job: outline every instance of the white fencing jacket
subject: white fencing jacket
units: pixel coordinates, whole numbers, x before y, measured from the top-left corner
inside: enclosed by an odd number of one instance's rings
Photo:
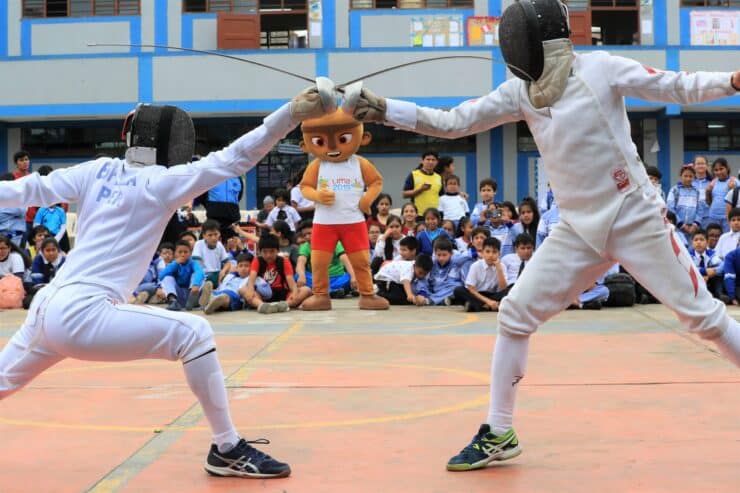
[[[214,152],[197,162],[167,168],[160,166],[133,167],[120,159],[103,158],[53,172],[43,177],[35,173],[15,181],[0,182],[0,207],[48,206],[59,202],[78,202],[77,243],[51,284],[59,287],[75,283],[102,286],[114,300],[126,301],[143,277],[155,252],[166,224],[176,209],[225,180],[245,173],[260,161],[274,145],[296,126],[290,115],[289,103],[265,118],[262,125],[244,135],[223,150]]]
[[[597,251],[603,253],[611,227],[626,195],[649,181],[630,135],[630,126],[623,97],[629,96],[651,101],[684,104],[698,103],[730,96],[736,92],[731,85],[731,73],[687,72],[666,72],[646,67],[633,60],[600,52],[576,54],[571,75],[562,96],[550,107],[535,109],[530,102],[526,83],[518,78],[508,80],[491,93],[476,100],[467,101],[448,111],[422,107],[403,101],[388,99],[385,124],[444,138],[457,138],[486,130],[505,123],[523,120],[528,124],[541,154],[552,190],[560,208],[562,220],[571,225],[584,241]],[[649,193],[650,187],[644,187],[642,192]]]

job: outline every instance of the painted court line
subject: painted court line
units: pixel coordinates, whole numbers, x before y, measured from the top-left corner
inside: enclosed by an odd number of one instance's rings
[[[111,471],[88,490],[89,493],[112,493],[120,491],[127,483],[144,469],[153,463],[177,441],[187,429],[192,429],[203,417],[203,410],[197,401],[188,410],[174,421],[171,427],[149,439],[145,444],[121,464]],[[249,363],[274,344],[284,344],[287,337],[298,332],[303,325],[301,321],[295,323],[271,341],[248,359],[226,379],[226,383],[232,385],[242,383],[254,369],[249,369]]]

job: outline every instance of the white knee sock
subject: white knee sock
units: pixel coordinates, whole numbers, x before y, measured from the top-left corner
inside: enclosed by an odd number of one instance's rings
[[[730,319],[727,330],[718,338],[713,340],[721,353],[737,366],[740,367],[740,323],[733,319]]]
[[[524,376],[527,359],[529,337],[513,337],[502,335],[498,335],[493,356],[491,382],[491,399],[489,405],[489,412],[487,420],[494,434],[498,435],[506,432],[512,427],[517,385]]]
[[[213,435],[213,442],[217,445],[220,452],[225,453],[235,446],[240,439],[235,429],[230,416],[228,401],[222,370],[215,351],[214,351],[189,362],[183,365],[189,386],[198,399],[210,425]]]

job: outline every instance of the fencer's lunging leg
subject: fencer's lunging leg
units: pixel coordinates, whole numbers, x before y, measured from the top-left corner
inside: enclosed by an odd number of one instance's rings
[[[518,384],[524,378],[527,360],[529,337],[542,324],[565,308],[581,293],[592,284],[611,264],[581,240],[567,223],[562,222],[557,225],[529,263],[507,297],[502,301],[498,315],[499,331],[493,356],[491,382],[491,398],[487,422],[495,434],[500,435],[512,428],[513,412]]]
[[[198,399],[211,427],[213,435],[213,441],[222,453],[227,452],[237,444],[239,438],[230,416],[227,394],[222,370],[214,348],[205,354],[184,363],[183,367],[186,375],[187,381],[192,391]]]
[[[500,334],[497,338],[495,345],[493,360],[491,368],[491,398],[487,422],[494,434],[499,435],[506,433],[513,426],[513,411],[515,406],[516,386],[525,374],[528,352],[529,336],[511,336]]]

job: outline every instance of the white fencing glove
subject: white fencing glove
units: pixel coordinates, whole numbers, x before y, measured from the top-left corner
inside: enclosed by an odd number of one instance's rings
[[[385,98],[376,95],[366,88],[362,88],[360,96],[356,104],[353,114],[355,119],[364,122],[373,122],[382,123],[385,121],[386,107],[386,102]]]
[[[291,116],[296,121],[303,121],[309,119],[322,117],[326,113],[317,87],[315,84],[302,91],[291,100],[290,107]]]

